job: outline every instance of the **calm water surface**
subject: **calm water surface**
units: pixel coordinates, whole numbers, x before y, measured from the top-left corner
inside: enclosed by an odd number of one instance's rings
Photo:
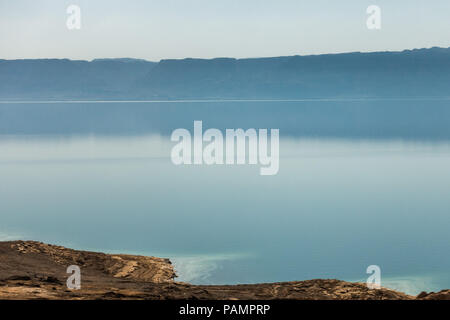
[[[205,103],[37,104],[0,104],[0,239],[34,239],[76,248],[164,256],[173,260],[181,280],[196,283],[243,283],[299,280],[315,278],[334,278],[365,282],[367,265],[377,264],[382,269],[382,285],[415,294],[423,290],[437,290],[450,287],[450,114],[448,101],[394,102]],[[180,126],[192,130],[193,120],[203,120],[204,128],[280,128],[280,171],[276,176],[259,176],[259,166],[174,166],[170,159],[170,132]]]

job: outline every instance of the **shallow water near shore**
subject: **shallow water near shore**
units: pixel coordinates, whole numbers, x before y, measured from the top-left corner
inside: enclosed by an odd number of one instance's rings
[[[201,284],[225,284],[271,282],[327,278],[365,282],[367,265],[379,265],[382,273],[382,285],[412,294],[450,288],[450,196],[450,101],[390,102],[328,102],[294,102],[152,103],[0,104],[0,240],[32,239],[79,249],[151,255],[171,258],[179,275],[178,280]],[[174,166],[170,158],[170,131],[180,127],[192,130],[193,120],[202,120],[205,128],[280,128],[280,170],[276,176],[260,176],[259,165]]]

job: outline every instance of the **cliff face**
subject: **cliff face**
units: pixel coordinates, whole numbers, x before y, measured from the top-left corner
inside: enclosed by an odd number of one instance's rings
[[[108,254],[74,250],[33,241],[15,241],[11,242],[0,242],[0,299],[346,299],[404,299],[408,300],[416,298],[389,289],[369,290],[365,284],[323,279],[293,282],[244,285],[228,285],[198,286],[174,281],[175,275],[174,269],[169,260],[160,258],[118,254]],[[69,276],[66,272],[68,265],[78,265],[81,270],[81,290],[69,290],[66,285],[66,281]],[[450,290],[437,293],[422,293],[417,297],[423,299],[450,299]]]
[[[400,52],[351,53],[245,59],[235,59],[231,58],[164,60],[157,63],[133,59],[118,59],[86,61],[59,60],[53,59],[23,60],[0,60],[0,99],[107,99],[170,99],[290,99],[309,98],[420,97],[447,97],[450,80],[450,48],[432,48],[426,49],[407,50]]]
[[[440,97],[447,96],[447,90],[450,79],[450,48],[433,48],[395,52],[351,53],[245,59],[218,58],[209,60],[201,59],[161,60],[140,83],[145,93],[163,98],[186,99],[204,98],[277,99],[326,98],[403,97]]]

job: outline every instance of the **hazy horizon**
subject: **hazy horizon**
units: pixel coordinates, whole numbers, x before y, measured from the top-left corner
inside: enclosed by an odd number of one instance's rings
[[[114,1],[60,1],[44,0],[40,1],[18,0],[13,2],[0,0],[0,40],[2,44],[1,59],[14,59],[65,58],[73,60],[90,60],[100,57],[116,58],[127,57],[156,61],[163,59],[182,59],[188,57],[208,59],[218,57],[252,58],[354,52],[397,51],[408,49],[450,46],[450,21],[446,13],[450,11],[450,2],[443,0],[426,3],[418,1],[350,0],[332,3],[328,1],[269,1],[260,3],[253,0],[241,1],[215,1],[195,0],[188,3],[179,0],[150,2],[138,0],[132,2]],[[66,27],[67,7],[74,4],[81,8],[81,30],[70,30]],[[381,9],[381,30],[369,30],[366,25],[367,15],[366,10],[369,5],[378,5]]]
[[[80,61],[84,61],[91,62],[97,60],[119,60],[123,59],[140,60],[157,63],[163,60],[177,60],[194,59],[203,60],[226,59],[232,59],[241,60],[254,59],[277,58],[287,57],[294,56],[307,56],[326,55],[343,54],[362,53],[399,52],[418,50],[429,49],[450,49],[450,47],[433,46],[429,47],[408,48],[397,50],[358,51],[334,52],[315,54],[298,54],[275,56],[259,56],[243,57],[221,56],[206,58],[202,58],[193,56],[176,58],[163,58],[159,60],[151,60],[140,58],[133,57],[129,56],[117,57],[95,57],[91,59],[75,59],[62,57],[60,58],[53,57],[35,58],[18,58],[4,59],[0,57],[0,60],[61,60]]]

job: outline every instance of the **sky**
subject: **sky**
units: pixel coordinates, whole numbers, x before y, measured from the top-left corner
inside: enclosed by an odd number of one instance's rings
[[[0,0],[0,59],[47,58],[63,58],[89,60],[96,58],[109,58],[130,57],[156,61],[169,58],[262,57],[347,52],[393,51],[437,46],[450,48],[450,0],[444,0],[264,0],[69,0]],[[365,24],[369,15],[365,12],[369,5],[378,5],[381,10],[381,30],[369,30]],[[69,16],[66,11],[70,5],[78,5],[81,11],[81,29],[69,30],[65,24]]]

